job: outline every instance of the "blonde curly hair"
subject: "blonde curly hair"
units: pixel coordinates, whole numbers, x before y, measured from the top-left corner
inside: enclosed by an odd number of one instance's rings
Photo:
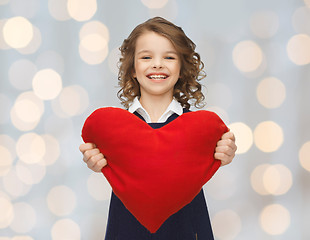
[[[195,50],[196,46],[185,34],[181,28],[161,17],[154,17],[139,25],[132,31],[128,38],[124,40],[120,48],[121,53],[121,57],[119,61],[119,72],[118,77],[120,89],[117,94],[118,97],[127,109],[136,96],[141,96],[139,83],[133,75],[135,71],[134,61],[135,57],[135,47],[138,37],[147,32],[151,31],[166,37],[174,46],[180,57],[181,63],[180,77],[174,87],[173,96],[183,107],[189,109],[192,104],[199,109],[205,105],[203,101],[205,98],[201,90],[202,86],[198,81],[202,80],[206,75],[204,71],[203,72],[204,65],[200,58],[200,56]]]

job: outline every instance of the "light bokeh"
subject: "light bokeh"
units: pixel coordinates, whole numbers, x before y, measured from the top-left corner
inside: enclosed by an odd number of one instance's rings
[[[291,61],[297,65],[305,65],[310,63],[310,36],[306,34],[299,34],[292,36],[289,40],[287,44],[287,50],[288,56]]]
[[[306,141],[301,147],[299,151],[299,161],[302,167],[306,170],[310,172],[310,141]]]
[[[269,108],[276,108],[281,106],[286,97],[286,90],[285,85],[278,79],[273,77],[269,77],[262,80],[261,80],[257,87],[256,93],[259,103],[263,105],[264,107]]]
[[[280,235],[284,233],[288,228],[290,224],[290,214],[288,210],[283,206],[279,204],[272,204],[267,206],[261,211],[260,218],[259,218],[262,229],[267,233],[271,235]]]
[[[257,125],[254,131],[254,140],[255,144],[261,151],[266,152],[273,152],[279,149],[281,146],[284,140],[284,136],[282,128],[276,123],[272,121],[264,121]]]
[[[23,48],[27,46],[31,41],[33,37],[33,27],[31,23],[29,20],[23,17],[17,16],[19,17],[13,17],[7,20],[4,25],[3,28],[3,34],[5,42],[11,47],[14,48]]]
[[[80,240],[81,238],[81,233],[79,225],[76,222],[69,218],[65,218],[65,219],[58,220],[53,226],[51,230],[51,234],[52,240],[62,240],[71,239]]]
[[[212,218],[212,223],[215,237],[220,240],[229,240],[236,239],[236,238],[240,232],[242,227],[242,223],[240,217],[235,211],[228,209],[219,212],[214,216]]]
[[[57,216],[64,216],[68,215],[75,209],[76,205],[76,197],[74,191],[68,187],[64,185],[59,185],[61,186],[56,186],[52,188],[49,192],[47,196],[47,204],[50,211]]]
[[[256,43],[252,41],[248,40],[240,42],[234,47],[233,52],[233,61],[235,65],[241,72],[245,72],[245,73],[254,71],[258,69],[262,63],[263,59],[263,53],[259,45]]]
[[[34,77],[32,83],[34,93],[41,99],[44,100],[50,100],[56,98],[62,89],[62,81],[61,77],[57,72],[52,69],[44,69],[37,72]]]
[[[67,6],[68,12],[71,17],[77,21],[86,21],[93,17],[97,10],[97,1],[95,0],[67,0]]]
[[[232,123],[228,126],[231,131],[235,134],[236,140],[236,144],[238,147],[236,154],[242,154],[247,152],[251,147],[253,143],[253,134],[251,128],[244,123],[240,122],[234,122],[236,123]]]

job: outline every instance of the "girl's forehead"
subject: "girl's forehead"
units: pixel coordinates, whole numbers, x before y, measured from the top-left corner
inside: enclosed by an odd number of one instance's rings
[[[139,49],[149,50],[154,49],[152,50],[161,49],[167,49],[167,51],[175,51],[176,53],[176,50],[171,40],[164,36],[158,33],[157,33],[149,31],[142,34],[137,38],[135,46],[137,51]]]

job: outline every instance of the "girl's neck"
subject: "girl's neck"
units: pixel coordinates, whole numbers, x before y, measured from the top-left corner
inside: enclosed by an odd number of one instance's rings
[[[171,102],[173,98],[173,96],[167,96],[169,95],[164,96],[163,95],[159,96],[141,96],[139,100],[144,109],[147,111],[151,119],[151,122],[157,122],[162,115],[165,111]]]

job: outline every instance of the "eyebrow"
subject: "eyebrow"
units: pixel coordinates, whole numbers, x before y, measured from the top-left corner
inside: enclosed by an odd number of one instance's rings
[[[136,54],[149,53],[153,51],[148,50],[142,50],[140,51]],[[173,54],[178,55],[176,51],[166,51],[165,54]]]

